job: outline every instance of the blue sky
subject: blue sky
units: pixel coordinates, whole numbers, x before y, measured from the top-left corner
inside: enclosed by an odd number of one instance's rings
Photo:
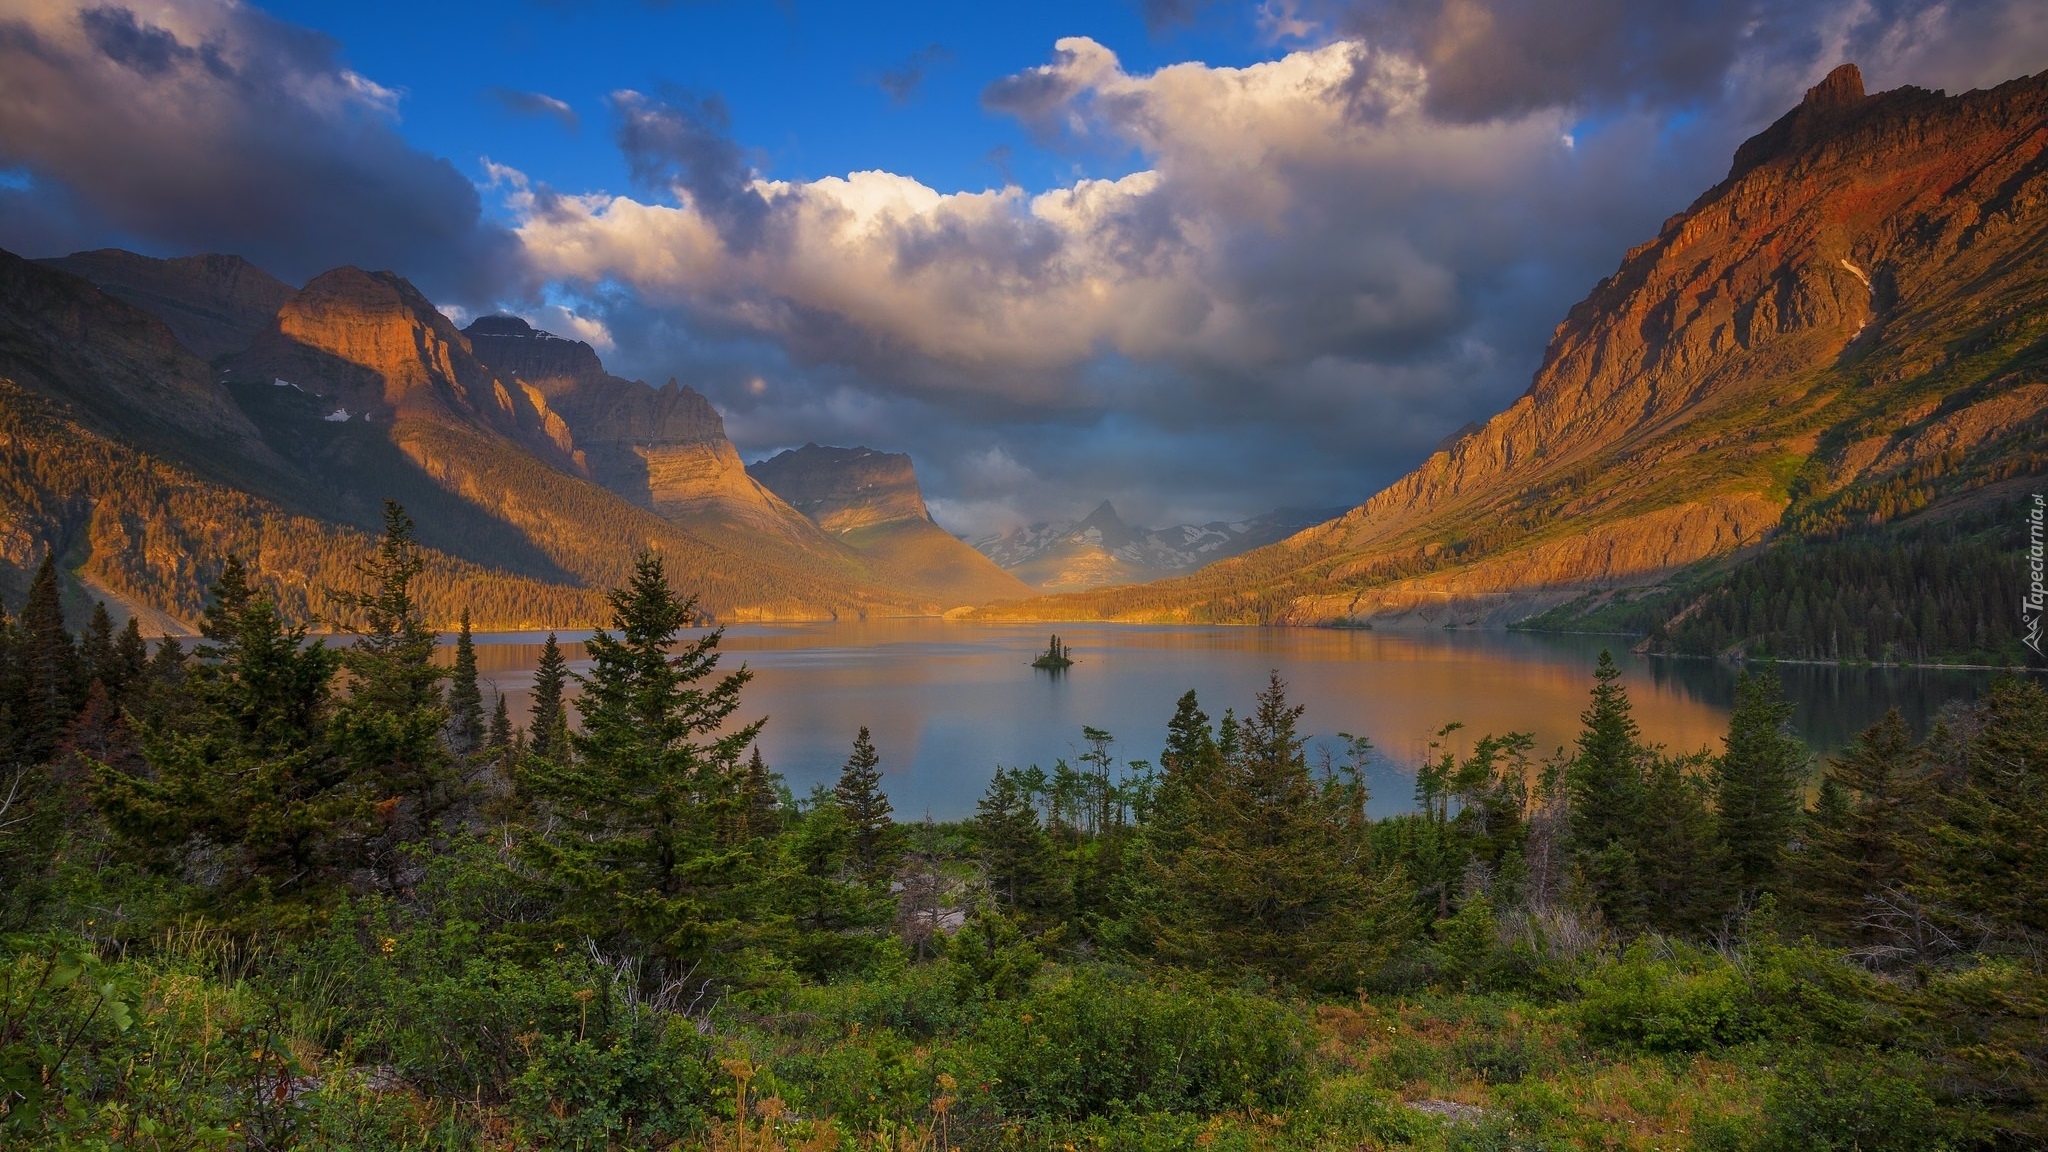
[[[115,244],[156,255],[233,251],[300,283],[340,263],[399,270],[455,316],[505,309],[592,343],[616,373],[657,381],[673,376],[710,397],[748,460],[809,441],[910,452],[939,522],[968,534],[1083,513],[1105,497],[1146,525],[1361,503],[1462,425],[1496,413],[1525,388],[1556,323],[1623,254],[1725,174],[1732,151],[1840,62],[1857,61],[1870,86],[1978,87],[2048,67],[2048,7],[2034,0],[1156,0],[1119,4],[858,4],[581,0],[422,3],[182,0],[0,0],[0,247],[35,257]]]
[[[1149,31],[1138,5],[1114,3],[973,4],[904,2],[883,4],[744,3],[733,0],[665,3],[561,2],[490,5],[393,3],[379,0],[341,4],[294,1],[264,5],[274,15],[338,39],[354,69],[402,92],[403,133],[417,146],[464,163],[484,154],[568,188],[624,188],[627,176],[604,110],[610,93],[623,88],[654,92],[666,86],[719,95],[731,111],[731,127],[768,175],[806,180],[873,167],[908,174],[944,191],[1000,186],[1007,177],[1034,188],[1068,182],[1078,170],[1091,175],[1129,171],[1138,161],[1128,153],[1068,155],[1046,152],[1014,120],[985,112],[978,97],[989,82],[1044,62],[1051,45],[1062,36],[1087,35],[1114,49],[1134,71],[1192,59],[1228,66],[1272,58],[1285,50],[1258,40],[1249,9],[1212,8],[1195,23]],[[539,92],[570,104],[582,121],[574,132],[545,117],[514,115],[490,95],[493,89]],[[920,79],[900,101],[884,87],[914,75]]]

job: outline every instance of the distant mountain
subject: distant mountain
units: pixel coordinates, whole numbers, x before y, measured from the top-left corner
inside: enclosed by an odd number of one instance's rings
[[[693,391],[610,378],[587,346],[527,330],[525,360],[511,324],[485,325],[475,343],[395,274],[336,268],[295,291],[228,257],[163,262],[103,251],[40,264],[0,253],[0,424],[10,431],[0,451],[0,591],[17,598],[28,570],[54,548],[77,595],[103,596],[162,627],[195,620],[201,590],[229,551],[242,555],[290,613],[308,619],[328,610],[325,590],[345,586],[373,543],[385,497],[404,502],[429,553],[422,591],[441,624],[468,605],[481,626],[576,625],[604,619],[604,588],[623,581],[640,549],[661,551],[679,584],[722,620],[937,613],[964,604],[956,573],[902,570],[826,533],[746,476],[714,410]],[[180,335],[214,350],[209,365]],[[276,307],[259,326],[250,318],[273,299]],[[100,275],[105,291],[65,267]]]
[[[1443,446],[1414,471],[1340,519],[1174,581],[1025,602],[990,613],[1008,618],[1499,624],[1566,603],[1590,604],[1685,573],[1724,571],[1768,544],[1871,530],[2018,496],[2048,471],[2048,73],[1953,97],[1912,87],[1866,97],[1856,68],[1843,66],[1737,153],[1728,177],[1634,250],[1563,319],[1527,392],[1506,411]],[[1924,601],[1949,612],[1928,588],[1884,588],[1858,610],[1892,613]]]
[[[160,318],[187,349],[208,360],[247,348],[295,292],[295,288],[236,255],[210,254],[168,259],[152,258],[117,249],[101,249],[38,262],[85,279],[109,294]]]
[[[830,534],[873,559],[878,566],[914,586],[948,589],[962,605],[1029,596],[1033,590],[932,522],[909,456],[863,448],[824,447],[811,443],[748,466],[748,473]]]
[[[1078,521],[1045,522],[974,540],[972,546],[1018,578],[1044,591],[1067,591],[1136,583],[1187,573],[1208,564],[1276,541],[1341,514],[1343,509],[1315,510],[1285,509],[1240,521],[1177,525],[1161,529],[1138,529],[1123,523],[1110,502],[1105,501]]]

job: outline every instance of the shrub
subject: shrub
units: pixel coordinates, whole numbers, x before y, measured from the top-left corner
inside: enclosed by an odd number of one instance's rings
[[[1578,1013],[1587,1038],[1597,1043],[1617,1044],[1655,1052],[1684,1053],[1701,1051],[1754,1038],[1753,1025],[1746,1012],[1748,991],[1740,973],[1718,955],[1680,947],[1669,956],[1657,956],[1647,943],[1637,943],[1614,962],[1592,969],[1580,977]]]
[[[1859,1053],[1831,1058],[1808,1053],[1786,1070],[1767,1094],[1759,1152],[1887,1152],[1938,1152],[1957,1147],[1963,1135],[1960,1125],[1942,1112],[1924,1085],[1924,1075],[1917,1062],[1901,1057],[1882,1058],[1873,1054]]]
[[[1116,1112],[1218,1112],[1241,1107],[1276,1107],[1300,1097],[1308,1083],[1306,1060],[1312,1041],[1307,1024],[1295,1012],[1265,997],[1231,989],[1146,983],[1098,967],[1071,971],[1006,1008],[992,1011],[974,1035],[976,1054],[998,1107],[1008,1115],[1079,1117]]]

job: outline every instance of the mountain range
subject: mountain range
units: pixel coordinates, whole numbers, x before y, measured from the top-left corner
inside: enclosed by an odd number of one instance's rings
[[[1030,591],[928,522],[906,459],[899,472],[921,525],[878,523],[853,531],[822,527],[747,473],[708,400],[672,380],[659,388],[609,375],[588,344],[551,336],[514,317],[484,317],[461,330],[399,275],[341,267],[296,288],[231,255],[162,260],[109,249],[39,262],[0,253],[0,590],[18,602],[32,568],[54,549],[76,602],[94,596],[162,631],[184,631],[196,621],[204,588],[228,554],[240,555],[294,618],[324,621],[374,543],[387,497],[401,502],[415,521],[426,564],[419,591],[439,624],[467,605],[485,627],[575,626],[605,619],[604,589],[623,580],[641,549],[659,550],[708,616],[728,620],[931,614]]]
[[[2048,457],[2048,72],[1956,96],[1911,87],[1867,95],[1857,68],[1846,64],[1806,93],[1802,103],[1738,149],[1727,177],[1633,250],[1559,324],[1528,391],[1497,417],[1455,436],[1413,471],[1341,517],[1181,578],[984,608],[987,618],[1460,626],[1512,624],[1549,609],[1553,626],[1596,617],[1603,605],[1728,571],[1779,545],[1953,521],[1975,523],[2039,485]],[[1944,610],[1942,589],[1922,583],[1884,611]],[[1668,604],[1667,622],[1688,610],[1683,597]]]
[[[2006,642],[2005,509],[2048,473],[2048,72],[1956,96],[1911,87],[1867,95],[1855,66],[1842,66],[1736,152],[1727,177],[1669,220],[1563,317],[1524,395],[1489,421],[1460,430],[1409,474],[1342,515],[1276,513],[1244,522],[1133,529],[1105,502],[1086,517],[961,543],[932,522],[907,456],[813,444],[745,467],[706,398],[673,380],[658,387],[608,374],[593,348],[496,315],[459,328],[399,275],[341,267],[296,288],[231,255],[161,260],[110,250],[35,262],[0,253],[0,592],[15,602],[43,554],[59,555],[75,602],[100,596],[168,631],[189,627],[222,557],[240,554],[292,616],[319,620],[374,543],[386,497],[407,506],[426,552],[420,594],[440,624],[467,605],[484,627],[572,626],[604,618],[604,596],[643,548],[660,551],[706,613],[726,621],[964,612],[997,621],[1090,619],[1317,625],[1631,627],[1713,651],[1760,619],[1818,652],[1884,655],[1897,643],[1988,651]],[[1872,594],[1852,603],[1832,576],[1806,589],[1797,573],[1825,570]],[[1824,563],[1781,563],[1788,547],[1837,548]]]

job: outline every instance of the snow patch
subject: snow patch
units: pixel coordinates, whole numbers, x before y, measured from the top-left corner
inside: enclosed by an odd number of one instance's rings
[[[1869,278],[1865,272],[1845,257],[1840,259],[1841,266],[1852,273],[1869,291],[1873,289]]]
[[[345,408],[340,408],[325,417],[325,421],[330,422],[345,422],[350,419],[350,415]]]

